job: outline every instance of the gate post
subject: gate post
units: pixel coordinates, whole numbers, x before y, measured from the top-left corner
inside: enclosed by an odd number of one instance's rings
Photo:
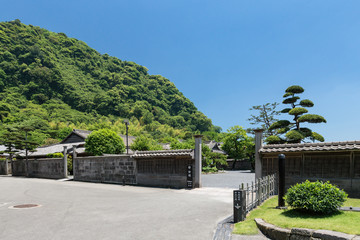
[[[75,159],[77,158],[76,147],[78,146],[74,145],[73,146],[73,150],[72,163],[73,177],[75,180],[75,170],[76,172],[75,167]]]
[[[202,136],[204,135],[194,135],[195,141],[195,175],[194,173],[195,177],[194,187],[197,188],[201,188],[202,185],[201,182],[202,162],[202,149],[201,144]]]
[[[63,150],[63,154],[64,170],[64,178],[67,178],[68,176],[67,161],[67,146],[62,147],[64,148]]]
[[[255,132],[255,179],[261,178],[262,176],[262,159],[261,161],[259,150],[261,149],[262,145],[262,139],[263,129],[256,129]]]

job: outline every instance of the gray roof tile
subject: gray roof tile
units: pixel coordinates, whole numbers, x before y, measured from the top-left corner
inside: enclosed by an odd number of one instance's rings
[[[134,155],[133,154],[133,158],[141,158],[160,157],[164,157],[183,156],[189,156],[193,158],[194,156],[194,150],[192,149],[186,149],[182,150],[168,150],[150,151],[136,151]]]
[[[347,141],[345,142],[335,142],[313,143],[309,143],[287,144],[279,144],[265,145],[260,149],[260,153],[268,153],[289,152],[294,152],[315,151],[329,151],[350,150],[360,150],[360,141]]]

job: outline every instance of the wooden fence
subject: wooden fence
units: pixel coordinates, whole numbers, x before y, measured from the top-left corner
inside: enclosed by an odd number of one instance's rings
[[[276,174],[272,174],[255,180],[255,183],[253,182],[250,184],[247,183],[245,187],[244,183],[239,186],[239,190],[234,190],[234,222],[237,222],[245,220],[246,214],[258,206],[266,200],[271,196],[275,195],[277,193]]]

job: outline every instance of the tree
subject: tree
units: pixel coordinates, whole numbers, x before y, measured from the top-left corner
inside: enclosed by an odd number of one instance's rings
[[[29,170],[28,153],[29,151],[33,152],[37,150],[34,149],[38,146],[38,143],[30,140],[28,138],[28,134],[29,132],[34,130],[33,127],[24,125],[22,126],[20,126],[19,130],[23,132],[25,132],[25,137],[22,141],[20,148],[23,149],[25,149],[26,165],[26,176],[29,176]]]
[[[34,150],[38,145],[38,144],[32,141],[27,139],[28,133],[32,128],[24,126],[19,126],[21,127],[7,127],[5,128],[5,132],[2,134],[0,144],[4,145],[7,148],[2,152],[10,154],[9,155],[11,166],[13,169],[13,161],[14,155],[17,155],[21,150],[25,150],[26,156],[26,164],[25,171],[27,176],[28,174],[28,151],[34,151]],[[23,132],[25,132],[25,135],[23,135]]]
[[[136,138],[132,145],[129,147],[134,151],[138,150],[141,151],[160,150],[162,150],[163,149],[161,145],[159,144],[154,140],[150,138],[143,135],[141,136]]]
[[[229,129],[228,129],[226,137],[224,139],[224,143],[221,148],[228,154],[228,158],[230,158],[234,159],[233,165],[232,168],[234,169],[237,160],[243,159],[247,157],[248,157],[249,153],[252,151],[254,143],[250,137],[248,137],[246,132],[242,127],[238,126],[234,126]]]
[[[207,145],[203,144],[201,145],[202,149],[202,170],[206,172],[211,169],[212,172],[216,172],[218,171],[217,166],[221,165],[225,165],[227,164],[226,159],[226,155],[225,155],[218,153],[211,152],[210,148]],[[194,138],[192,138],[185,141],[181,141],[181,142],[175,139],[172,141],[170,145],[171,149],[194,149],[195,147],[195,142]]]
[[[307,114],[308,112],[307,108],[313,107],[315,105],[311,100],[307,99],[302,100],[298,103],[297,103],[300,98],[301,97],[295,96],[304,92],[304,89],[300,86],[294,85],[289,87],[285,91],[283,104],[287,104],[291,106],[284,109],[280,112],[282,113],[289,114],[293,118],[293,122],[286,120],[280,120],[274,123],[270,126],[269,130],[277,130],[278,133],[284,135],[284,137],[274,136],[270,136],[265,140],[268,144],[285,143],[299,143],[305,139],[309,139],[313,141],[317,140],[323,142],[324,138],[319,134],[315,132],[308,128],[302,127],[301,126],[302,123],[319,123],[326,122],[325,118],[319,115],[313,114]]]
[[[23,149],[22,142],[22,138],[20,134],[18,133],[17,129],[11,127],[7,127],[4,129],[6,129],[4,133],[2,134],[0,143],[6,147],[7,148],[3,151],[1,152],[9,154],[9,157],[12,170],[13,168],[13,159],[14,155],[18,153],[19,151]]]
[[[101,130],[94,131],[86,138],[85,143],[85,151],[90,153],[94,155],[102,155],[103,153],[112,154],[117,154],[122,153],[126,150],[125,149],[124,143],[121,137],[115,133],[115,132],[108,129],[99,129]]]
[[[252,106],[249,110],[253,110],[258,111],[258,115],[252,115],[251,113],[251,117],[247,119],[249,121],[251,125],[258,125],[260,124],[262,129],[264,130],[264,137],[267,137],[272,135],[276,135],[276,133],[275,129],[269,130],[270,126],[275,122],[279,120],[275,118],[277,115],[280,115],[280,111],[276,111],[276,107],[280,104],[276,102],[273,103],[268,103],[261,105]],[[258,128],[251,128],[249,129],[252,133],[254,131],[253,130]]]

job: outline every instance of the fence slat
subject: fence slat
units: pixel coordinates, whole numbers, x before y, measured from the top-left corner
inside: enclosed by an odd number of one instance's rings
[[[248,182],[244,187],[244,183],[239,184],[239,189],[244,191],[245,192],[243,200],[246,202],[240,205],[244,206],[246,213],[250,212],[250,211],[258,206],[267,199],[271,196],[275,195],[276,191],[276,177],[274,173],[273,175],[269,175],[262,178],[256,179],[255,178],[255,183],[253,182],[252,181],[250,186]]]

